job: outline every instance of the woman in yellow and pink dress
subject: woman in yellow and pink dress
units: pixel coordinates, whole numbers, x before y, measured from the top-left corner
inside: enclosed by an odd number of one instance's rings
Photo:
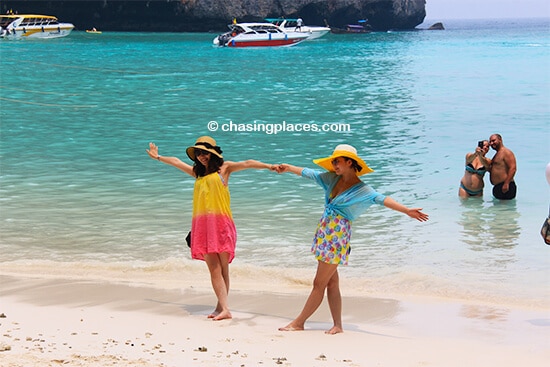
[[[230,195],[228,185],[229,178],[231,173],[247,169],[266,169],[275,170],[276,166],[253,160],[249,160],[238,162],[224,161],[222,151],[213,138],[204,136],[197,139],[195,144],[187,148],[186,153],[194,163],[193,167],[176,157],[159,156],[158,148],[154,143],[150,143],[147,152],[151,158],[179,169],[196,178],[193,199],[193,210],[191,232],[191,250],[192,258],[205,261],[210,273],[212,285],[218,301],[215,310],[207,317],[217,320],[228,319],[232,317],[228,306],[228,294],[230,285],[229,266],[235,255],[235,251],[237,235],[230,206]]]
[[[301,313],[292,322],[278,330],[285,331],[304,330],[305,321],[319,308],[326,290],[330,310],[333,320],[333,327],[325,332],[329,334],[335,334],[343,332],[342,316],[342,303],[339,285],[338,265],[347,265],[350,251],[351,223],[373,204],[378,204],[403,213],[414,219],[421,221],[428,221],[428,215],[422,212],[420,208],[409,208],[399,203],[390,197],[379,193],[361,180],[360,176],[374,171],[357,155],[356,149],[352,145],[342,144],[336,147],[331,156],[312,161],[328,171],[326,172],[284,164],[279,165],[278,172],[291,172],[297,175],[314,180],[318,184],[325,190],[325,209],[317,227],[311,250],[318,262],[317,270],[310,295]]]

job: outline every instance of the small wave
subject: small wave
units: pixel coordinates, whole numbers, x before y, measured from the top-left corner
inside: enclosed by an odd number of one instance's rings
[[[40,260],[28,261],[22,260],[2,263],[0,275],[20,277],[118,283],[145,286],[160,289],[202,289],[210,292],[210,280],[207,269],[204,263],[187,259],[171,258],[160,261],[113,262],[109,263],[97,261],[75,262],[61,262]],[[547,309],[550,296],[543,291],[536,296],[495,290],[491,284],[458,284],[433,275],[414,272],[392,274],[381,276],[359,274],[342,267],[340,272],[341,286],[344,294],[349,297],[375,297],[399,299],[410,297],[423,297],[453,300],[468,304],[511,306],[540,309]],[[309,294],[315,272],[314,268],[269,267],[246,264],[232,264],[231,269],[232,289],[237,291],[268,292],[287,294]]]

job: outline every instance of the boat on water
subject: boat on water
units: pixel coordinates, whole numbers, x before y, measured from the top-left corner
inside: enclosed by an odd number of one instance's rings
[[[19,39],[29,38],[30,39],[44,39],[64,37],[69,35],[74,28],[74,24],[59,22],[57,18],[53,16],[30,14],[8,14],[4,15],[0,15],[0,37],[6,38]]]
[[[305,25],[301,22],[301,26],[299,26],[299,20],[296,18],[266,18],[265,20],[280,27],[286,32],[290,31],[304,33],[308,34],[307,40],[317,39],[323,36],[328,33],[332,29],[330,27],[314,26],[309,26]]]
[[[219,35],[213,40],[213,44],[220,47],[255,47],[278,46],[291,46],[299,43],[305,40],[309,34],[298,32],[287,32],[278,26],[270,23],[234,23],[229,25],[230,31]]]
[[[343,27],[344,28],[331,27],[331,33],[338,34],[353,34],[368,33],[372,32],[370,25],[369,25],[367,20],[360,20],[359,19],[358,24],[348,24]]]
[[[102,31],[97,30],[95,27],[91,29],[87,29],[86,32],[86,33],[93,34],[102,34]]]

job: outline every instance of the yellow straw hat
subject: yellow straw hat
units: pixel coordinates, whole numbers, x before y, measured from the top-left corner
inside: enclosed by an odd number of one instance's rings
[[[195,159],[195,149],[198,149],[209,152],[223,159],[223,156],[221,155],[222,151],[216,144],[216,141],[212,138],[208,136],[202,136],[197,139],[195,145],[187,148],[186,152],[189,158],[194,161]]]
[[[357,151],[353,146],[346,144],[341,144],[336,147],[331,156],[324,158],[317,159],[313,160],[314,163],[324,168],[329,171],[334,171],[332,164],[332,160],[339,157],[343,157],[350,158],[356,161],[361,169],[358,171],[356,171],[357,176],[373,172],[373,170],[357,155]]]

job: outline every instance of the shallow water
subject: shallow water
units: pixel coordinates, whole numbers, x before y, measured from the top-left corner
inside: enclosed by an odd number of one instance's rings
[[[161,283],[179,271],[206,277],[205,268],[190,261],[184,239],[190,226],[193,179],[148,158],[145,152],[149,140],[158,143],[162,155],[175,155],[185,160],[185,149],[200,135],[215,136],[227,160],[254,159],[313,167],[312,159],[328,155],[339,142],[353,144],[375,172],[362,178],[373,187],[409,206],[422,207],[430,216],[429,223],[420,223],[376,205],[354,223],[350,265],[340,270],[346,279],[353,279],[350,292],[403,293],[466,298],[549,306],[549,252],[538,232],[548,211],[549,191],[543,171],[550,158],[549,140],[550,94],[550,21],[524,20],[510,23],[459,21],[446,23],[447,30],[328,36],[289,48],[231,50],[211,47],[214,34],[107,33],[93,36],[79,31],[57,41],[0,41],[0,201],[0,250],[2,254],[1,270],[54,273],[63,268],[77,277],[79,269],[89,269],[89,275],[153,272]],[[316,264],[308,249],[323,206],[323,191],[311,182],[290,174],[244,171],[231,176],[232,205],[239,237],[234,273],[252,277],[264,272],[273,279],[290,277],[292,282],[309,282]],[[478,141],[498,131],[518,159],[518,198],[510,203],[492,199],[488,177],[484,198],[462,201],[457,198],[458,183],[463,173],[465,153],[473,150]],[[237,124],[276,126],[284,124],[349,124],[349,132],[302,132],[222,131],[222,127]],[[211,121],[218,122],[219,131],[207,130]]]

